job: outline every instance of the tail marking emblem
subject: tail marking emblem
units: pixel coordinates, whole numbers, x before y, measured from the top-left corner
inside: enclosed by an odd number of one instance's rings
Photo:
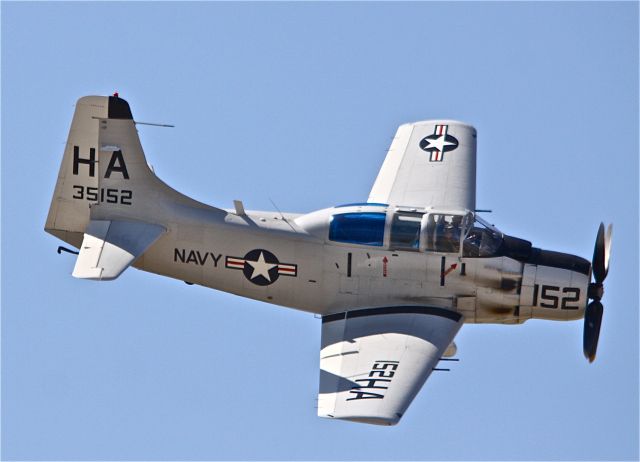
[[[421,140],[419,145],[422,150],[430,153],[430,162],[443,162],[444,154],[446,152],[452,151],[458,147],[458,140],[453,136],[448,134],[448,125],[436,125],[433,134],[426,137]]]

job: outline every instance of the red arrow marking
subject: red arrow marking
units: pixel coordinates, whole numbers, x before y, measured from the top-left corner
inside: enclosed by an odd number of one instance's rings
[[[457,263],[455,263],[451,265],[443,274],[445,277],[457,268]]]

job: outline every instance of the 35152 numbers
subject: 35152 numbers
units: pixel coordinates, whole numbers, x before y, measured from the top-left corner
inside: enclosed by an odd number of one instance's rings
[[[73,185],[74,195],[71,197],[75,199],[86,200],[92,202],[103,202],[115,204],[132,205],[132,198],[133,194],[131,190],[124,189],[106,188],[91,187],[80,185]]]

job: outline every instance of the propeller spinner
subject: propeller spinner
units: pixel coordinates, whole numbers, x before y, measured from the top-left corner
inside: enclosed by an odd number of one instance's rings
[[[603,283],[608,273],[611,246],[612,224],[607,227],[606,231],[603,223],[601,223],[598,232],[594,250],[592,265],[594,280],[589,286],[588,297],[593,300],[586,308],[584,320],[583,349],[584,354],[590,363],[594,361],[596,354],[603,312],[603,306],[601,300],[604,293]]]

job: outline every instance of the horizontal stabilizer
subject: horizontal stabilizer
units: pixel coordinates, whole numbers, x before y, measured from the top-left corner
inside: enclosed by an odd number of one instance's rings
[[[153,244],[165,230],[162,226],[141,222],[114,220],[91,220],[87,227],[76,263],[72,275],[77,278],[96,280],[112,280],[116,278]]]

